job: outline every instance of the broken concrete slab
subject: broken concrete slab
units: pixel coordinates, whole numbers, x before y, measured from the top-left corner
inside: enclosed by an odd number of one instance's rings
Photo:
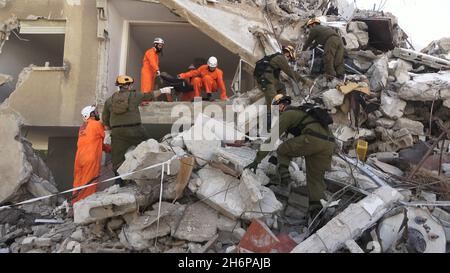
[[[373,225],[377,221],[392,207],[395,202],[403,199],[403,196],[396,190],[388,186],[383,186],[375,191],[372,195],[368,196],[359,202],[351,205],[346,209],[331,220],[314,234],[309,237],[292,250],[292,253],[309,253],[334,252],[343,246],[347,240],[355,239],[361,235],[365,230]]]
[[[239,186],[239,191],[242,199],[246,205],[246,208],[253,207],[255,203],[260,202],[263,198],[262,192],[260,191],[261,185],[258,180],[258,178],[254,172],[246,168],[242,173]]]
[[[335,107],[342,105],[344,102],[344,97],[345,97],[343,93],[336,89],[331,89],[329,90],[324,92],[322,96],[324,96],[322,98],[326,107],[332,111],[332,113],[335,113],[336,111]]]
[[[224,215],[220,214],[218,216],[217,224],[217,228],[219,231],[232,232],[236,229],[239,228],[241,228],[241,222],[238,220],[232,219]]]
[[[386,118],[380,118],[376,119],[376,126],[381,127],[388,129],[392,128],[394,126],[395,122],[394,120]]]
[[[133,150],[125,154],[125,162],[118,168],[118,173],[122,175],[132,172],[140,170],[153,165],[165,162],[174,157],[175,153],[170,148],[160,144],[153,138],[141,143]],[[162,167],[157,167],[139,172],[124,177],[124,179],[136,180],[155,179],[161,175]],[[179,171],[180,163],[177,158],[170,163],[170,174],[175,175]],[[166,175],[168,172],[167,167],[165,171]]]
[[[367,72],[370,76],[370,90],[374,92],[378,92],[382,90],[383,90],[387,83],[388,75],[388,59],[386,55],[383,55],[383,56],[377,59],[373,64],[371,68]]]
[[[243,171],[243,168],[252,162],[256,156],[256,150],[246,147],[230,147],[220,147],[215,150],[215,155],[218,161],[226,164],[230,163],[234,165],[236,171]]]
[[[368,139],[375,139],[376,137],[375,132],[372,130],[367,129],[363,128],[359,128],[359,132],[353,129],[348,126],[339,124],[334,124],[330,126],[332,130],[335,137],[342,141],[347,141],[351,139],[357,139],[361,138]]]
[[[203,242],[211,240],[217,233],[217,229],[218,213],[214,210],[202,202],[198,202],[187,207],[183,216],[176,231],[172,230],[171,236],[178,239],[183,240],[194,242]]]
[[[418,101],[431,101],[440,99],[445,100],[450,99],[450,72],[446,71],[435,73],[429,73],[419,74],[413,75],[411,80],[405,83],[398,91],[399,97],[405,100]]]
[[[380,108],[383,113],[388,117],[392,119],[396,120],[402,117],[404,113],[405,108],[407,104],[406,102],[398,98],[395,94],[388,92],[382,92],[381,97],[381,106]]]
[[[420,122],[405,118],[402,118],[398,119],[393,127],[394,130],[399,130],[403,128],[405,128],[413,135],[419,136],[423,136],[424,134],[424,125]]]
[[[269,214],[272,214],[282,209],[282,204],[277,200],[273,192],[269,189],[262,186],[260,189],[264,198],[256,203],[250,208],[246,208],[239,191],[239,187],[240,181],[233,177],[227,175],[218,170],[209,167],[205,167],[198,172],[201,182],[196,193],[199,198],[209,205],[223,214],[231,218],[236,219],[240,218],[249,220],[253,218],[259,218]]]
[[[347,25],[347,29],[349,33],[353,34],[357,39],[359,46],[359,47],[364,48],[366,47],[369,41],[368,27],[366,23],[365,22],[357,21],[352,21]]]
[[[132,188],[120,188],[116,185],[111,187],[105,191],[96,193],[87,197],[79,201],[74,204],[74,222],[77,224],[86,224],[101,220],[118,216],[131,212],[136,211],[138,206],[137,201],[136,194]]]
[[[442,225],[437,222],[431,217],[430,212],[425,209],[420,208],[408,207],[406,210],[406,215],[402,212],[398,214],[385,219],[380,224],[378,228],[380,236],[383,252],[395,252],[394,248],[396,241],[400,239],[403,236],[404,226],[402,230],[401,228],[404,223],[405,215],[407,218],[408,238],[406,247],[409,252],[432,253],[445,253],[446,247],[446,240],[445,231]]]

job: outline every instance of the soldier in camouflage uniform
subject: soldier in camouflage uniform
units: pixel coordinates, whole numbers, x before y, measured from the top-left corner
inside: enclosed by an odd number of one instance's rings
[[[331,166],[332,155],[335,147],[334,137],[328,126],[326,128],[307,113],[299,108],[289,107],[291,101],[291,97],[279,94],[275,97],[272,104],[279,105],[281,114],[279,120],[279,131],[280,135],[286,132],[293,134],[295,137],[287,140],[280,145],[277,150],[278,160],[278,171],[281,181],[281,188],[287,189],[291,181],[289,170],[289,165],[292,158],[304,156],[306,161],[306,177],[309,196],[310,208],[316,209],[321,207],[320,203],[320,199],[325,199],[324,192],[326,188],[324,181],[324,174]],[[256,169],[258,165],[269,153],[269,151],[258,151],[255,160],[245,168]]]
[[[267,107],[270,113],[270,106],[273,98],[278,94],[285,94],[285,89],[284,85],[280,82],[280,72],[282,71],[288,75],[288,76],[296,81],[301,81],[307,85],[311,85],[311,81],[307,79],[302,77],[293,71],[289,65],[288,60],[295,61],[295,52],[293,46],[283,46],[282,53],[277,53],[270,56],[265,56],[270,58],[269,64],[266,68],[262,76],[257,79],[258,85],[260,89],[264,92]]]
[[[171,94],[171,87],[165,88],[148,93],[137,92],[131,89],[134,82],[133,78],[128,76],[119,76],[116,81],[116,85],[119,86],[120,90],[107,99],[105,103],[102,115],[102,120],[107,129],[111,129],[112,162],[114,171],[117,176],[117,170],[125,160],[125,154],[130,147],[139,145],[143,141],[148,139],[147,134],[141,123],[141,119],[139,106],[143,100],[152,100],[156,98],[161,94]],[[122,182],[119,178],[118,182]]]
[[[326,76],[330,79],[333,77],[343,78],[345,72],[344,65],[344,45],[342,39],[337,32],[330,27],[321,25],[320,20],[316,19],[310,19],[306,24],[310,31],[308,38],[303,47],[302,52],[310,48],[314,48],[320,44],[324,46],[324,68]]]

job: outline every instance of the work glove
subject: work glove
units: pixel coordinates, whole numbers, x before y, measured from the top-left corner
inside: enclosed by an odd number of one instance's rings
[[[161,74],[159,70],[156,71],[156,75],[158,78]]]
[[[171,94],[173,87],[165,87],[163,89],[162,87],[159,91],[162,93],[160,94]]]
[[[181,76],[179,75],[177,75],[177,79],[181,79]]]
[[[248,165],[244,167],[244,171],[245,169],[249,169],[252,170],[253,168],[253,172],[256,173],[257,165],[258,167],[259,162],[255,160],[256,161],[254,161]]]

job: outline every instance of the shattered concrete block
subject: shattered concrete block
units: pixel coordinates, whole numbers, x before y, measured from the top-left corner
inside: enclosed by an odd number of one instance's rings
[[[202,202],[198,202],[187,207],[184,216],[181,220],[179,225],[177,229],[172,231],[171,236],[181,240],[185,240],[193,242],[204,242],[209,240],[214,237],[217,233],[217,229],[218,213]]]
[[[345,33],[344,35],[343,33],[343,38],[344,38],[346,42],[345,49],[350,51],[355,50],[357,50],[360,46],[358,41],[358,37],[353,33]]]
[[[410,134],[401,138],[392,140],[393,141],[388,141],[383,143],[379,143],[378,146],[378,150],[381,152],[396,152],[402,149],[408,148],[413,146],[414,144],[414,138]]]
[[[221,214],[219,214],[218,217],[217,224],[217,228],[219,231],[232,232],[233,232],[233,230],[241,227],[241,224],[239,220],[235,220]]]
[[[36,238],[36,240],[34,242],[37,247],[48,247],[52,246],[53,243],[52,242],[51,238]]]
[[[140,170],[150,166],[164,162],[170,159],[176,154],[169,148],[159,144],[155,139],[150,139],[141,143],[133,150],[125,154],[125,162],[118,168],[118,173],[122,175],[128,173]],[[162,167],[156,167],[148,170],[138,172],[134,174],[126,176],[124,179],[139,180],[158,178],[161,174]],[[170,165],[170,175],[176,175],[180,167],[179,160],[173,160]],[[168,171],[166,167],[165,174]]]
[[[400,130],[396,131],[393,132],[392,135],[393,138],[401,138],[411,133],[410,132],[407,128],[401,128]]]
[[[291,253],[316,253],[327,252],[332,253],[343,247],[347,240],[354,239],[360,236],[366,229],[371,227],[375,223],[393,206],[395,202],[403,199],[403,196],[394,189],[388,186],[384,186],[374,191],[374,192],[357,203],[352,204],[331,220],[324,226],[293,249]]]
[[[129,188],[122,188],[118,189],[118,186],[113,186],[108,191],[98,192],[84,199],[79,201],[74,204],[74,222],[77,224],[86,224],[105,219],[114,217],[138,210],[137,209],[137,199],[134,191]]]
[[[246,147],[240,147],[242,148],[234,147],[230,147],[225,147],[216,148],[215,155],[219,161],[225,163],[225,164],[232,163],[237,171],[243,171],[243,168],[252,162],[256,156],[256,150]]]
[[[353,21],[348,24],[347,29],[348,27],[348,32],[353,33],[356,37],[360,47],[366,47],[369,41],[368,27],[366,23],[365,22],[357,21],[359,22]]]
[[[405,108],[407,104],[406,102],[400,99],[395,95],[394,94],[390,94],[387,92],[382,92],[381,97],[381,106],[380,108],[383,113],[388,117],[392,119],[396,120],[402,117],[404,113]]]
[[[404,84],[410,80],[409,70],[410,72],[413,68],[413,66],[411,63],[404,60],[398,59],[395,66],[394,76],[395,76],[397,82],[401,84]]]
[[[376,120],[376,125],[380,127],[382,127],[388,129],[392,128],[394,126],[395,122],[396,121],[386,118],[380,118]]]
[[[412,79],[405,83],[398,91],[399,97],[405,100],[420,101],[431,101],[440,99],[445,100],[450,99],[450,72],[446,71],[435,73],[428,73],[413,75]]]
[[[342,125],[336,125],[334,124],[329,127],[332,129],[334,136],[342,141],[347,141],[353,138],[356,139],[362,138],[367,139],[375,139],[376,137],[375,132],[372,130],[367,129],[363,128],[359,128],[358,132],[348,126]]]
[[[405,118],[401,118],[397,120],[393,128],[395,130],[399,130],[403,128],[404,128],[408,129],[411,134],[414,135],[420,136],[424,135],[424,126],[421,122],[412,120]]]
[[[388,73],[388,59],[386,55],[382,57],[377,59],[367,73],[370,75],[370,90],[376,92],[380,91],[385,87],[387,83]]]
[[[269,189],[265,187],[261,187],[263,199],[258,202],[251,208],[246,209],[245,204],[239,192],[239,187],[240,181],[235,178],[222,173],[221,171],[212,168],[206,167],[197,172],[202,182],[196,193],[198,197],[202,199],[206,198],[204,202],[230,218],[236,219],[240,218],[249,220],[253,218],[259,218],[265,215],[274,213],[282,209],[282,205],[276,198],[273,192]]]
[[[239,190],[242,200],[246,203],[246,207],[251,207],[256,203],[263,199],[263,196],[260,190],[261,186],[261,185],[258,181],[256,174],[252,171],[248,169],[245,169],[242,174],[240,181]]]
[[[46,180],[34,174],[33,174],[29,181],[26,185],[27,189],[32,195],[36,197],[40,197],[49,195],[54,194],[58,192],[58,189],[53,184]]]
[[[335,112],[336,112],[335,107],[338,106],[342,105],[344,101],[344,94],[336,89],[331,89],[323,93],[323,98],[322,98],[324,103],[327,108]]]
[[[450,109],[450,99],[446,99],[448,100],[444,100],[443,105],[445,107]]]
[[[203,134],[200,126],[193,126],[190,130],[183,133],[183,139],[188,151],[192,153],[196,157],[196,161],[200,166],[204,166],[207,162],[207,161],[212,160],[216,150],[221,146],[221,141],[212,132],[207,129],[203,130]],[[201,133],[195,133],[199,131]]]

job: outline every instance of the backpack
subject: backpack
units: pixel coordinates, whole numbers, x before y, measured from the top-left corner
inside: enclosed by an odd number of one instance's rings
[[[325,128],[329,127],[327,126],[333,123],[333,120],[327,110],[314,105],[314,104],[307,103],[297,107],[290,107],[286,110],[300,110],[308,114],[304,116],[302,120],[299,123],[299,127],[291,128],[288,132],[295,136],[299,136],[303,130],[306,126],[313,123],[318,123],[320,124]],[[310,122],[303,123],[303,122],[308,116],[312,117],[314,120]]]
[[[282,54],[278,52],[271,55],[264,56],[262,59],[258,60],[255,64],[255,68],[253,74],[256,79],[258,79],[262,77],[265,72],[266,72],[268,67],[270,66],[270,62],[272,58],[278,55],[282,55]]]
[[[306,103],[300,106],[299,105],[299,109],[305,112],[309,115],[324,127],[326,128],[331,124],[333,124],[333,120],[327,109],[325,109],[310,103]]]
[[[116,114],[122,114],[128,111],[129,109],[129,102],[130,92],[117,92],[113,94],[112,99],[112,112]]]

